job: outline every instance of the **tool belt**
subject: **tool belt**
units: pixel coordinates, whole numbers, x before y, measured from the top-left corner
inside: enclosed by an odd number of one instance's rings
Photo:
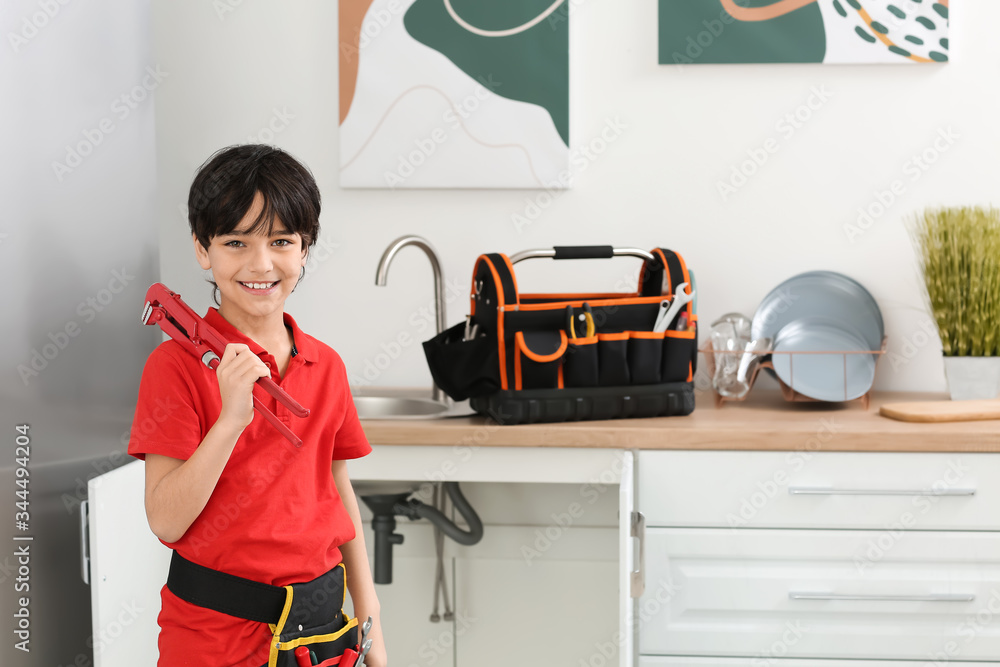
[[[607,246],[560,247],[525,251],[511,256],[495,253],[481,255],[474,264],[469,314],[466,323],[455,325],[423,344],[434,382],[456,401],[469,399],[471,408],[504,424],[679,415],[690,414],[694,408],[693,378],[697,362],[697,318],[691,298],[692,280],[681,255],[660,247],[651,251]],[[634,256],[643,258],[636,293],[519,294],[513,264],[526,259],[545,256],[558,260],[608,258],[618,256]],[[654,326],[679,287],[683,305],[664,327]]]
[[[346,573],[343,563],[312,581],[284,586],[273,586],[208,568],[189,561],[173,551],[167,582],[168,589],[179,598],[193,604],[237,617],[269,624],[273,633],[267,667],[298,667],[293,651],[303,645],[316,655],[314,665],[337,666],[346,649],[358,649],[357,618],[349,619],[342,611],[345,593]]]

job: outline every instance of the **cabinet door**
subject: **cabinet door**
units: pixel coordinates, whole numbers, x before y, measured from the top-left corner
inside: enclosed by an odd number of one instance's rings
[[[160,543],[149,529],[144,510],[144,463],[136,461],[91,480],[88,485],[90,510],[89,533],[91,565],[90,573],[95,667],[132,667],[136,665],[155,665],[158,656],[157,640],[159,629],[156,619],[160,610],[160,591],[166,581],[171,551]]]
[[[620,644],[619,667],[634,667],[636,654],[635,648],[638,636],[638,628],[636,621],[637,598],[642,592],[645,574],[642,570],[645,525],[635,510],[635,493],[636,483],[634,471],[634,457],[632,452],[627,451],[623,453],[622,469],[619,490],[619,565],[618,588],[619,614],[619,636]]]
[[[775,528],[836,528],[883,529],[888,526],[920,530],[1000,530],[1000,456],[989,454],[829,452],[647,451],[639,452],[639,510],[646,515],[649,526],[678,527]]]
[[[993,660],[1000,656],[1000,535],[993,533],[916,531],[898,534],[894,542],[878,542],[878,531],[651,529],[647,533],[647,591],[639,610],[643,622],[640,650],[643,654],[777,658],[883,659],[926,660],[930,655],[953,661]],[[671,591],[658,598],[666,585]]]

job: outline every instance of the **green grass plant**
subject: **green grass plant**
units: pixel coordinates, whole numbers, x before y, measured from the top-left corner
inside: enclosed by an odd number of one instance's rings
[[[1000,356],[1000,209],[978,207],[929,208],[917,216],[911,232],[914,241],[930,307],[938,329],[945,356]]]

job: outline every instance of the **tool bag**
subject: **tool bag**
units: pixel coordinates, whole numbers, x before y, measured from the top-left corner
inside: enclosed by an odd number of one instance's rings
[[[684,306],[663,331],[653,331],[663,301],[672,300],[678,286],[690,296],[692,279],[681,255],[661,247],[651,251],[607,246],[560,247],[525,251],[511,257],[498,253],[480,255],[474,266],[468,319],[423,344],[434,382],[457,402],[468,398],[473,409],[504,424],[679,415],[690,414],[694,408],[693,378],[697,362],[697,320],[692,301]],[[610,258],[617,256],[635,256],[643,259],[636,293],[519,294],[513,264],[528,258],[549,257],[558,260]]]
[[[274,586],[215,570],[190,561],[173,551],[166,586],[177,597],[190,603],[237,617],[269,624],[273,636],[269,644],[267,663],[260,667],[297,667],[299,663],[294,654],[300,646],[315,655],[318,662],[306,663],[329,667],[340,666],[344,655],[356,655],[359,647],[358,619],[348,617],[343,611],[346,587],[346,571],[343,563],[312,581],[282,586]]]

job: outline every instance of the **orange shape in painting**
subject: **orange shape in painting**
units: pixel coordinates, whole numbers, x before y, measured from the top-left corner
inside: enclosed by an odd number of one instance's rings
[[[340,125],[344,122],[352,103],[356,87],[359,62],[359,54],[361,27],[365,16],[373,0],[340,0],[339,5],[338,23],[339,31],[339,97]]]
[[[759,7],[739,7],[734,0],[721,0],[721,4],[727,13],[737,20],[746,22],[753,21],[763,21],[773,19],[816,2],[816,0],[780,0],[770,5]]]

